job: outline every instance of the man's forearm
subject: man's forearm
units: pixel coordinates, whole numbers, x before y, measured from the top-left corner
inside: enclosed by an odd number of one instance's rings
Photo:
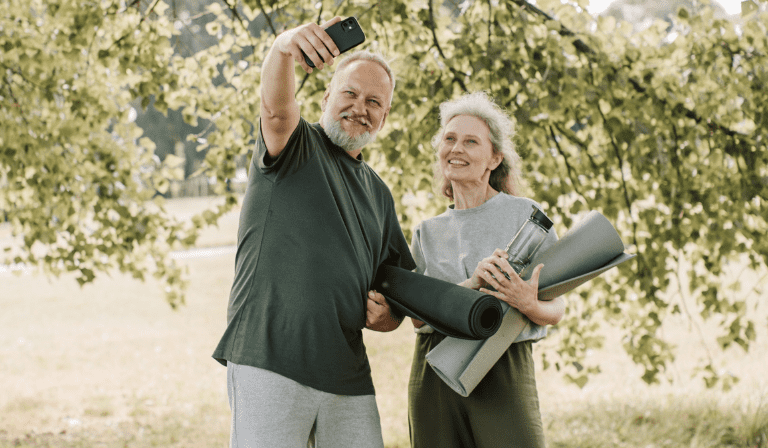
[[[271,121],[289,119],[297,107],[294,94],[295,86],[294,61],[290,54],[284,54],[278,48],[278,41],[276,41],[264,61],[262,66],[261,89],[261,100],[262,118]],[[285,36],[278,36],[279,39]]]

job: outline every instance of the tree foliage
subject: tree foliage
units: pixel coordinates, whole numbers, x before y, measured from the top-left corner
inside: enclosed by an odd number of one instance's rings
[[[678,8],[683,7],[687,9],[690,13],[697,14],[701,12],[705,7],[711,8],[715,19],[727,18],[728,14],[725,10],[718,2],[706,3],[702,4],[696,0],[679,0],[675,1],[655,0],[616,0],[611,2],[607,8],[599,14],[602,16],[611,16],[620,21],[626,21],[632,23],[635,30],[641,30],[653,24],[656,19],[660,19],[666,21],[670,27],[672,23],[671,17],[676,17]]]
[[[585,12],[586,1],[539,0],[536,7],[522,0],[439,2],[432,1],[234,0],[214,1],[192,16],[181,17],[175,1],[1,0],[8,14],[0,23],[0,119],[4,123],[0,135],[0,203],[21,243],[5,249],[10,261],[39,265],[51,274],[75,270],[82,284],[115,267],[141,278],[149,271],[166,282],[170,304],[183,302],[184,276],[169,258],[169,249],[195,243],[197,232],[237,204],[237,197],[225,188],[240,158],[249,155],[258,120],[260,65],[277,33],[310,20],[319,24],[335,15],[355,15],[367,32],[367,47],[390,55],[399,79],[388,123],[365,157],[391,186],[405,234],[419,221],[442,211],[447,202],[432,192],[433,151],[429,141],[438,127],[437,105],[466,91],[485,90],[516,118],[518,147],[528,181],[526,194],[541,202],[561,233],[588,210],[599,210],[613,222],[636,257],[611,274],[594,280],[570,301],[567,317],[558,327],[561,337],[555,366],[580,386],[599,366],[583,366],[586,352],[602,343],[593,330],[605,319],[623,329],[625,350],[643,369],[646,382],[658,382],[674,353],[674,344],[658,332],[662,322],[670,314],[695,313],[719,323],[721,348],[738,345],[747,351],[757,332],[746,301],[757,289],[724,283],[725,267],[739,261],[754,270],[765,269],[768,257],[765,208],[768,191],[768,88],[768,14],[765,2],[745,1],[740,25],[714,17],[711,7],[694,14],[684,8],[677,11],[671,32],[662,20],[639,33],[610,17],[593,18]],[[161,196],[170,180],[182,175],[178,159],[169,154],[161,163],[153,156],[154,142],[143,136],[130,111],[133,103],[145,109],[152,102],[157,111],[179,113],[190,126],[206,125],[191,137],[207,155],[200,171],[217,179],[217,192],[227,198],[223,205],[184,222],[175,222],[165,210]],[[305,117],[315,121],[320,115],[319,100],[331,76],[329,69],[308,76],[297,67],[297,93]],[[206,46],[183,52],[180,37],[195,20],[204,24]],[[711,360],[703,362],[702,375],[707,384],[728,384]],[[666,294],[683,277],[695,306],[687,307],[684,294]]]

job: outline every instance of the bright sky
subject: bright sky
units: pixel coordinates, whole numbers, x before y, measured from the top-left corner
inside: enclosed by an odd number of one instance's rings
[[[741,0],[716,0],[725,10],[729,14],[737,14],[741,12]],[[588,9],[590,13],[594,14],[599,13],[606,9],[610,4],[614,0],[590,0],[590,5]]]

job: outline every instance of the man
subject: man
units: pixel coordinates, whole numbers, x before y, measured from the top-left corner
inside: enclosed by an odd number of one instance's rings
[[[390,190],[360,156],[363,146],[373,140],[388,116],[395,83],[390,67],[382,58],[367,52],[356,52],[342,61],[323,97],[321,122],[312,125],[302,118],[295,97],[294,60],[309,74],[314,70],[304,62],[303,49],[319,71],[332,64],[339,50],[324,30],[342,19],[338,16],[322,26],[307,24],[278,35],[262,66],[260,134],[255,149],[239,225],[235,277],[229,301],[227,328],[212,357],[227,366],[229,399],[232,412],[231,447],[300,448],[314,441],[317,447],[384,447],[367,355],[362,340],[363,326],[385,332],[398,326],[381,294],[367,293],[379,265],[388,264],[411,270],[416,267],[398,223]]]

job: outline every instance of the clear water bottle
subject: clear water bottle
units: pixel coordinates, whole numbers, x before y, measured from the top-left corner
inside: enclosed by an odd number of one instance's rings
[[[547,234],[553,223],[541,210],[533,206],[534,211],[510,242],[506,248],[508,256],[508,261],[518,274],[527,266],[545,239]]]

